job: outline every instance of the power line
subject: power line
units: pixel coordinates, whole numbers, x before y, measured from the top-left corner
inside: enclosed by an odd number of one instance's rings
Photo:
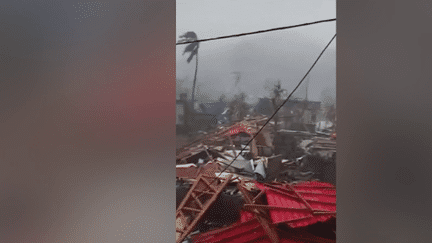
[[[335,34],[323,50],[310,68],[298,84],[285,100],[274,112],[272,115],[258,131],[248,142],[242,149],[238,155],[234,158],[232,162],[230,162],[220,174],[222,174],[240,155],[248,145],[252,142],[263,129],[271,120],[284,105],[286,104],[293,94],[300,86],[304,80],[311,71],[321,57],[325,51],[335,38],[337,34]]]
[[[235,158],[220,172],[218,176],[214,178],[214,179],[209,185],[213,184],[226,169],[232,165],[238,157],[242,154],[245,149],[258,135],[277,113],[288,101],[296,90],[298,89],[304,80],[314,67],[323,54],[330,45],[335,38],[336,38],[336,33],[325,47],[318,57],[304,76],[298,84],[285,100],[274,112],[272,115],[258,131],[248,142],[241,150],[239,154],[235,156]],[[203,193],[202,191],[198,197],[200,197]]]
[[[283,27],[274,28],[270,29],[244,33],[232,35],[223,36],[205,39],[191,41],[179,42],[175,44],[177,45],[181,45],[193,43],[198,42],[203,42],[230,38],[243,36],[257,34],[269,32],[274,31],[283,30],[293,28],[306,26],[320,23],[336,21],[336,18],[332,19],[329,19],[306,23],[295,25]]]

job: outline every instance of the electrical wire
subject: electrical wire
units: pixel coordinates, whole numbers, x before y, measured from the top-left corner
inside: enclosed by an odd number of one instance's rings
[[[296,90],[297,90],[314,67],[323,54],[333,41],[336,37],[336,33],[325,47],[312,65],[298,84],[285,100],[274,112],[271,116],[264,124],[255,134],[241,150],[239,154],[235,156],[235,157],[214,179],[209,185],[213,184],[222,174],[227,169],[231,166],[242,153],[245,149],[258,135],[277,113],[288,101]],[[205,192],[203,192],[197,197],[199,197]],[[207,184],[206,187],[208,186]]]
[[[181,45],[193,43],[198,42],[203,42],[216,40],[223,39],[231,38],[249,35],[264,33],[273,31],[277,31],[282,30],[305,26],[322,23],[336,21],[336,18],[332,18],[334,19],[329,19],[312,22],[295,25],[282,27],[275,28],[264,30],[257,31],[244,33],[231,35],[217,37],[205,39],[189,41],[179,42],[175,44],[177,45]]]
[[[304,80],[311,71],[323,54],[330,45],[335,38],[336,38],[336,34],[335,34],[326,46],[304,76],[298,84],[290,94],[280,106],[276,109],[272,115],[258,131],[248,142],[242,149],[238,155],[219,173],[219,175],[214,178],[211,183],[208,184],[206,183],[200,194],[195,197],[195,200],[199,198],[204,194],[204,190],[215,182],[222,174],[227,168],[231,166],[234,161],[241,155],[244,150],[257,136],[271,120],[277,113],[288,101],[293,94],[300,86]]]
[[[325,47],[313,64],[298,84],[294,89],[284,101],[274,112],[271,116],[258,131],[248,142],[242,149],[238,155],[234,158],[232,162],[230,162],[220,174],[221,174],[240,156],[245,149],[258,135],[271,120],[273,118],[274,118],[277,113],[288,101],[294,93],[300,86],[303,82],[304,80],[314,67],[325,51],[336,37],[336,33]],[[218,177],[214,178],[217,179],[217,178]]]

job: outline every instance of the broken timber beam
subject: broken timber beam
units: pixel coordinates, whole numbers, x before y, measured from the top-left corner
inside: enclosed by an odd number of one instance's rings
[[[275,227],[272,225],[269,219],[268,214],[268,210],[265,208],[261,208],[256,208],[250,209],[250,210],[255,216],[258,221],[262,226],[264,230],[270,239],[272,243],[278,243],[280,242],[278,234]],[[255,198],[243,187],[243,181],[237,185],[242,194],[247,204],[248,205],[253,206],[251,205],[256,205],[256,203],[264,193],[262,190]],[[251,207],[247,207],[244,209],[248,209]]]

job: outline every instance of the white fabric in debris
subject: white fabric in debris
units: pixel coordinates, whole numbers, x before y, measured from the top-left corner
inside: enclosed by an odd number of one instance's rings
[[[176,168],[184,168],[197,167],[195,164],[185,164],[181,165],[176,165]]]
[[[233,175],[232,179],[234,183],[235,182],[239,182],[239,177],[233,174],[225,172],[221,173],[215,173],[216,177],[223,178],[221,179],[226,179],[231,175]]]
[[[245,159],[244,157],[240,155],[233,163],[233,159],[236,157],[229,157],[226,159],[221,158],[217,158],[217,161],[221,162],[225,164],[231,164],[231,166],[237,168],[237,169],[241,169],[245,167],[250,161]]]
[[[240,154],[241,151],[239,150],[235,150],[235,151],[234,153],[231,149],[230,151],[227,151],[223,154],[231,157],[234,157]],[[243,159],[244,161],[244,159],[241,155],[237,158],[239,159]],[[248,151],[244,151],[242,152],[246,152]]]
[[[264,177],[262,178],[266,178],[266,176],[265,169],[263,163],[258,163],[258,165],[256,167],[254,172],[260,174],[262,176]]]

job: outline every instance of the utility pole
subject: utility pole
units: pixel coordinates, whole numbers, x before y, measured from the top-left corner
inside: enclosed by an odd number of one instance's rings
[[[241,78],[241,72],[236,71],[234,72],[230,73],[235,75],[235,85],[236,87],[239,83]]]
[[[240,94],[241,90],[239,86],[238,86],[240,82],[241,78],[241,72],[237,71],[235,71],[230,74],[233,74],[235,75],[235,81],[234,86],[236,90],[237,88],[237,92],[239,92]]]

